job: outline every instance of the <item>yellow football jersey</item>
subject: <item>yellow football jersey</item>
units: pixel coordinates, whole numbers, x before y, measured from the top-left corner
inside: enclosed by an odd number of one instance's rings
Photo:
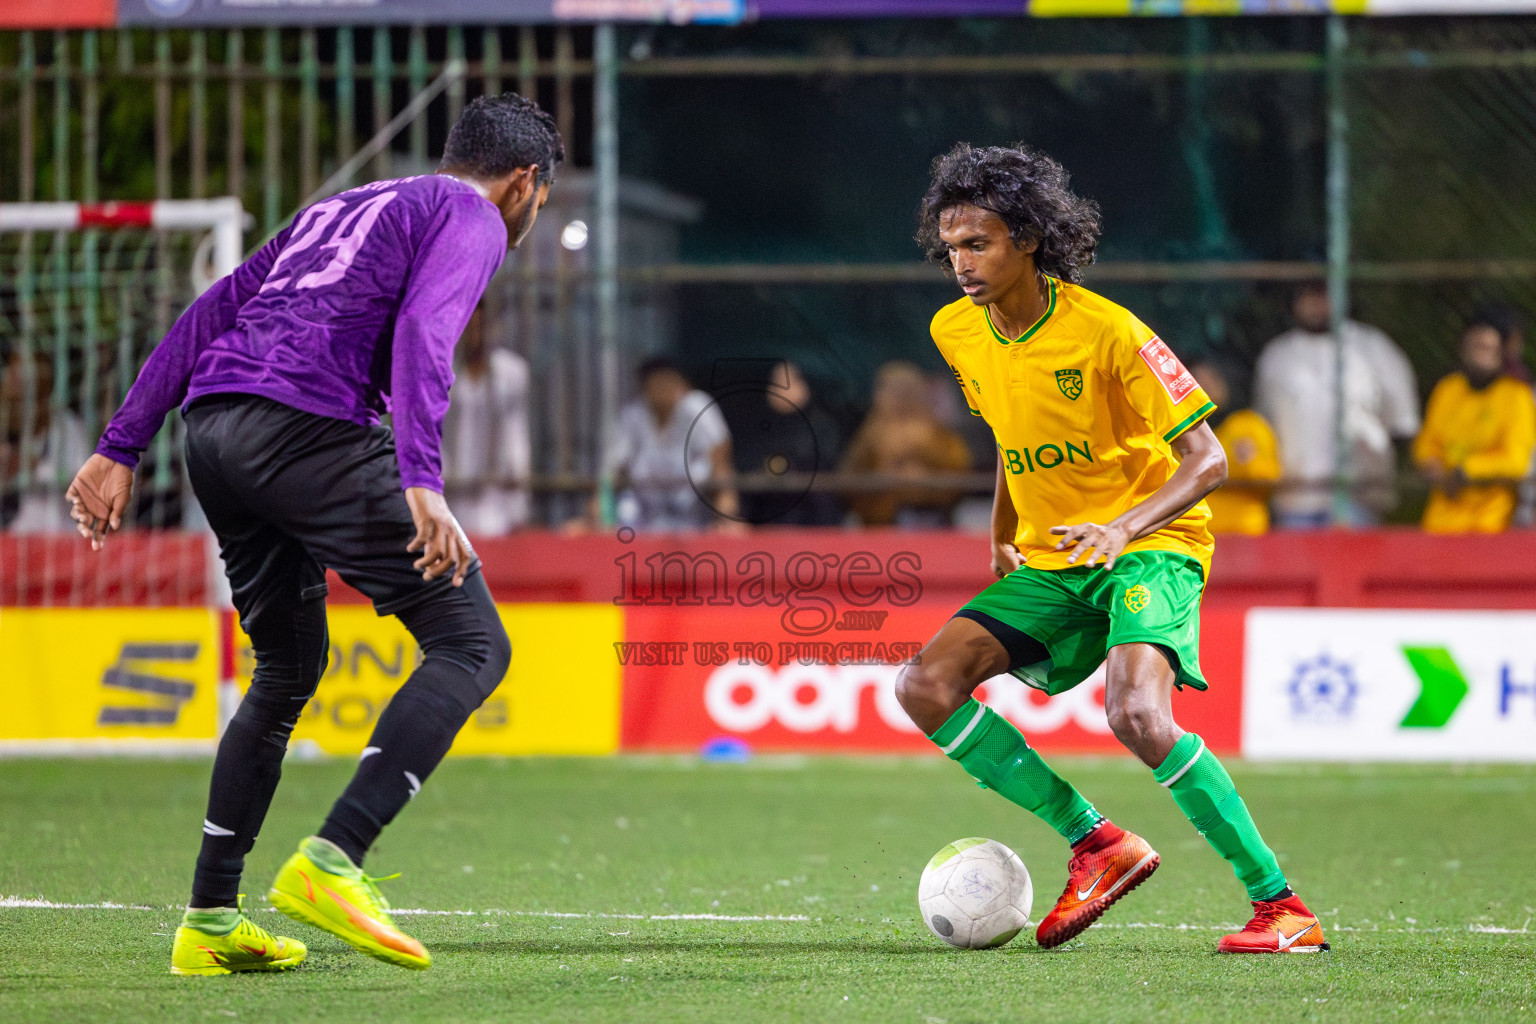
[[[1473,389],[1463,372],[1455,372],[1440,380],[1430,395],[1422,431],[1414,442],[1413,455],[1418,463],[1438,462],[1446,468],[1461,468],[1470,482],[1454,498],[1437,488],[1431,493],[1422,522],[1423,530],[1437,533],[1498,532],[1508,528],[1517,501],[1516,488],[1509,484],[1477,482],[1481,480],[1518,479],[1526,474],[1536,442],[1536,403],[1530,386],[1505,376],[1481,390]]]
[[[1068,550],[1055,551],[1054,526],[1087,522],[1107,523],[1164,486],[1180,464],[1170,442],[1211,414],[1216,407],[1166,344],[1129,311],[1082,287],[1048,278],[1048,307],[1042,318],[1017,339],[1006,339],[994,328],[986,309],[965,297],[942,308],[932,320],[931,335],[962,387],[973,413],[983,416],[993,430],[1019,523],[1015,542],[1030,567],[1046,570],[1068,568]],[[1126,551],[1171,551],[1194,556],[1208,572],[1213,545],[1207,505],[1202,501],[1174,523],[1129,545]]]
[[[1268,422],[1253,409],[1241,409],[1229,414],[1215,431],[1228,460],[1228,478],[1226,484],[1209,495],[1206,500],[1212,515],[1211,528],[1214,533],[1261,535],[1268,532],[1270,521],[1267,503],[1267,486],[1279,481],[1281,475],[1276,438]]]

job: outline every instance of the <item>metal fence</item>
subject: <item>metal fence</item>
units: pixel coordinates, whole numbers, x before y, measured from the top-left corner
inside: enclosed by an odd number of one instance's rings
[[[258,215],[256,230],[270,233],[370,136],[384,127],[454,61],[467,62],[467,75],[450,81],[428,114],[410,119],[404,132],[367,165],[372,178],[431,167],[444,135],[469,95],[513,89],[537,98],[554,113],[564,135],[586,140],[576,153],[578,164],[590,164],[591,31],[568,28],[453,28],[287,30],[22,32],[0,35],[0,62],[11,69],[0,95],[9,126],[0,139],[0,201],[178,198],[233,194]]]
[[[10,33],[0,42],[0,201],[238,196],[255,217],[246,239],[255,244],[375,140],[357,179],[425,170],[467,98],[514,87],[550,108],[592,184],[559,217],[595,223],[591,251],[544,244],[511,261],[492,294],[499,341],[518,344],[540,373],[534,466],[551,520],[570,515],[599,480],[599,450],[635,357],[668,348],[706,376],[712,354],[786,356],[805,364],[845,428],[855,426],[874,367],[895,353],[930,361],[925,315],[950,295],[941,279],[914,258],[908,221],[928,158],[959,133],[987,142],[1023,137],[1063,157],[1110,220],[1103,259],[1087,282],[1137,311],[1188,351],[1219,350],[1250,360],[1283,322],[1288,289],[1302,279],[1327,277],[1338,309],[1385,328],[1412,356],[1423,392],[1453,365],[1458,325],[1485,300],[1536,312],[1536,173],[1536,22],[1518,18],[1361,20],[1301,18],[1091,22],[987,21],[676,28],[475,27]],[[797,136],[838,120],[864,150],[832,150],[833,159],[783,159]],[[628,185],[702,203],[702,219],[656,217],[653,205],[625,200],[617,176],[621,151]],[[1412,518],[1421,489],[1408,476],[1399,517]],[[873,242],[847,226],[859,218],[884,232]],[[644,246],[616,237],[621,216],[627,233],[661,240]]]

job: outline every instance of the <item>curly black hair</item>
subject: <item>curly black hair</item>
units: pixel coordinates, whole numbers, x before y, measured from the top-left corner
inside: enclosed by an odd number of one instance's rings
[[[1039,242],[1033,258],[1040,272],[1074,283],[1081,281],[1082,270],[1094,262],[1101,226],[1098,204],[1073,193],[1068,187],[1069,175],[1056,160],[1020,142],[1011,147],[975,147],[961,142],[931,165],[931,182],[918,210],[919,228],[916,239],[930,261],[952,270],[947,247],[939,237],[940,218],[945,210],[958,205],[971,205],[996,213],[1006,224],[1015,243]]]
[[[515,93],[503,93],[493,96],[482,96],[470,103],[449,131],[440,165],[441,170],[459,170],[474,176],[489,179],[500,178],[520,168],[537,165],[538,169],[537,183],[542,185],[551,181],[566,157],[564,145],[553,118],[533,101]]]

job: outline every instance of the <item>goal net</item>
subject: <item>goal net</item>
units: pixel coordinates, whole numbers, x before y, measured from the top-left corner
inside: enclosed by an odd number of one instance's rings
[[[180,416],[173,413],[144,456],[124,531],[95,556],[72,532],[63,492],[155,346],[195,296],[240,263],[244,214],[237,198],[143,203],[0,203],[0,605],[198,605],[207,601],[207,551],[197,528],[202,525],[182,468]]]

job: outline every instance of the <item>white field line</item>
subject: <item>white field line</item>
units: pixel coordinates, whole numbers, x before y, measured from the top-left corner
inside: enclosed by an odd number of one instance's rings
[[[678,921],[717,923],[810,923],[814,920],[806,915],[727,915],[711,913],[630,914],[618,913],[509,910],[494,908],[481,911],[399,908],[390,910],[393,915],[408,916],[515,917],[669,922]],[[1528,919],[1518,928],[1476,923],[1459,926],[1384,926],[1377,924],[1354,926],[1325,923],[1325,931],[1355,934],[1388,933],[1413,934],[1460,933],[1499,935],[1535,935],[1530,926],[1533,919]],[[61,903],[43,899],[0,896],[0,909],[91,910],[180,911],[180,906],[154,906],[111,902],[91,903]],[[1177,931],[1236,931],[1242,926],[1238,923],[1208,924],[1158,922],[1101,922],[1093,928],[1115,930],[1158,929]],[[275,913],[275,908],[261,907],[265,911]]]
[[[0,759],[10,758],[99,757],[186,758],[199,758],[211,756],[215,753],[217,745],[214,740],[179,740],[135,739],[112,739],[0,740]]]
[[[128,910],[149,911],[175,908],[163,908],[144,905],[121,904],[113,902],[93,903],[59,903],[42,899],[30,899],[6,896],[0,898],[0,909],[48,909],[71,910]]]
[[[805,915],[725,915],[712,913],[634,914],[591,912],[568,912],[509,910],[493,908],[482,911],[466,910],[441,910],[414,908],[390,908],[391,915],[407,916],[521,917],[647,921],[695,921],[725,923],[775,922],[808,923],[812,919]],[[0,898],[0,909],[91,910],[180,911],[180,906],[160,907],[112,902],[90,903],[63,903],[46,900],[5,896]],[[276,913],[273,907],[256,908]]]

